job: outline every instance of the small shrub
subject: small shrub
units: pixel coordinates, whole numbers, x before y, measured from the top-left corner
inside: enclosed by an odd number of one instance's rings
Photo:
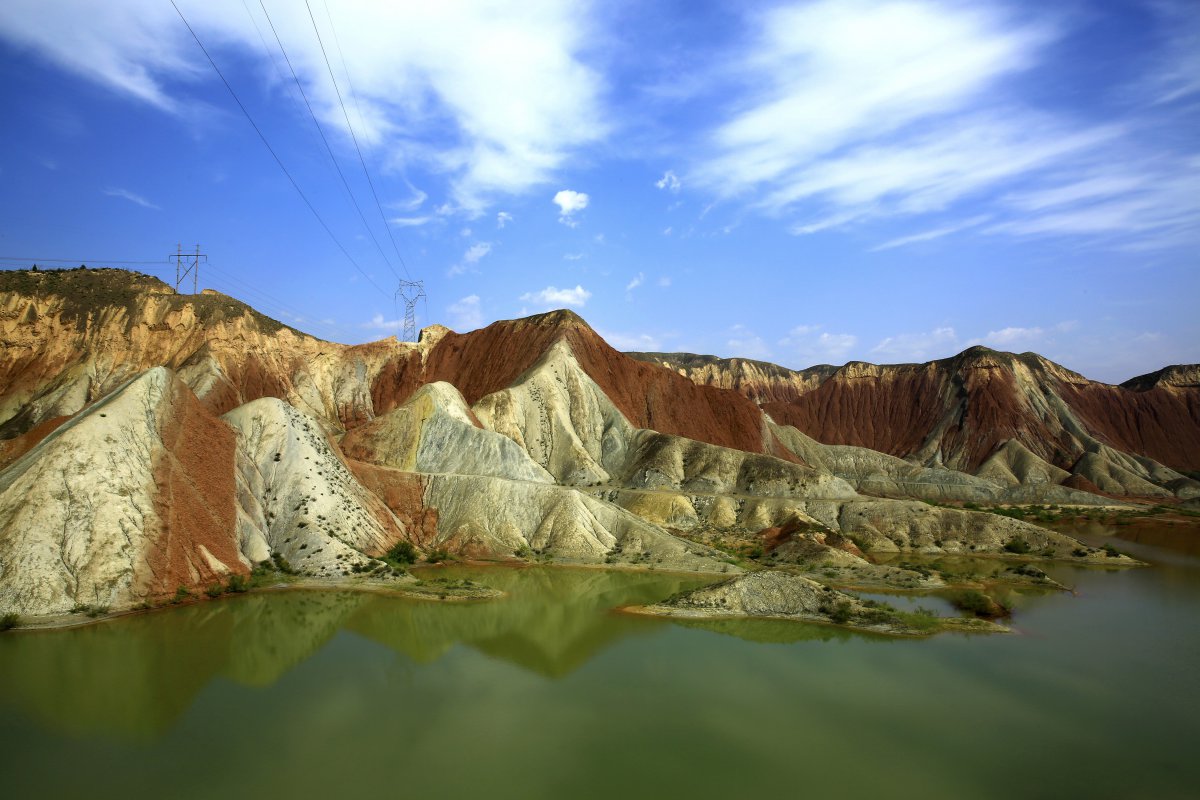
[[[185,587],[181,585],[177,589],[174,596],[171,601],[172,604],[177,604],[188,599],[192,596],[190,591]]]
[[[962,611],[973,614],[979,617],[992,617],[1002,615],[1008,611],[1006,607],[987,595],[975,589],[964,589],[950,594],[948,598],[953,605]]]
[[[1089,556],[1089,551],[1084,548],[1076,548],[1072,550],[1072,556],[1079,558],[1083,558]]]
[[[296,574],[296,571],[279,551],[277,551],[272,554],[272,559],[275,565],[275,567],[279,572],[290,575]]]
[[[1014,537],[1004,544],[1004,550],[1010,553],[1019,554],[1028,554],[1032,549],[1029,543],[1020,537]]]
[[[7,631],[15,628],[20,625],[20,616],[15,612],[9,612],[0,616],[0,631]]]
[[[1105,543],[1102,548],[1105,553],[1106,557],[1113,558],[1119,557],[1124,554],[1119,551],[1110,543]]]
[[[829,616],[832,621],[838,624],[844,624],[850,620],[852,615],[851,605],[849,601],[843,600],[836,603],[829,612]]]
[[[243,593],[248,590],[249,584],[245,576],[234,574],[230,576],[226,589],[230,593]]]
[[[400,541],[387,551],[386,558],[399,564],[411,564],[416,562],[417,558],[417,553],[413,545],[408,541]]]
[[[212,599],[218,597],[224,592],[224,588],[219,583],[208,586],[205,590],[205,594]]]
[[[532,552],[527,544],[523,544],[514,551],[514,556],[523,559],[528,559],[532,557]],[[615,554],[610,553],[609,557],[615,562]]]
[[[91,618],[96,618],[108,614],[110,610],[109,606],[95,605],[85,607],[85,614]]]
[[[449,560],[450,556],[447,550],[443,548],[437,548],[428,554],[426,558],[428,563],[440,563]]]

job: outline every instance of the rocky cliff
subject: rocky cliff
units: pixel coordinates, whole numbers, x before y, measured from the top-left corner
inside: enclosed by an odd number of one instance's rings
[[[1171,366],[1116,386],[1092,381],[1033,353],[1011,354],[974,346],[955,357],[921,364],[879,365],[860,362],[793,372],[773,365],[755,366],[761,381],[745,383],[747,362],[679,354],[636,354],[706,385],[728,385],[755,399],[775,423],[795,428],[822,444],[863,449],[900,458],[917,468],[948,469],[1008,487],[1058,486],[1120,496],[1194,497],[1200,488],[1193,478],[1200,469],[1200,365]],[[859,452],[857,470],[868,460],[876,463],[880,484],[900,467]],[[850,453],[836,449],[832,461],[843,461]]]
[[[1107,500],[1072,487],[1041,444],[1000,406],[978,418],[972,434],[945,432],[944,441],[972,444],[977,434],[991,437],[1005,454],[998,466],[994,452],[969,474],[948,467],[975,463],[956,456],[927,466],[861,446],[886,444],[885,429],[903,418],[895,409],[845,435],[853,444],[829,445],[803,431],[827,420],[803,403],[830,387],[848,367],[811,386],[755,365],[759,403],[734,387],[699,384],[685,374],[615,352],[578,316],[566,310],[498,323],[465,335],[429,326],[415,344],[388,340],[356,346],[324,342],[286,327],[221,294],[179,295],[151,277],[121,270],[0,271],[0,611],[52,616],[81,606],[124,609],[248,573],[259,564],[284,564],[315,581],[387,573],[379,558],[397,543],[409,541],[418,554],[446,550],[465,556],[736,573],[740,569],[717,546],[729,536],[786,539],[793,551],[858,552],[847,537],[882,551],[999,553],[1014,539],[1037,544],[1049,557],[1070,557],[1074,542],[1004,517],[926,505],[907,498]],[[1085,473],[1101,485],[1164,492],[1183,476],[1096,438],[1085,443],[1097,463]],[[914,377],[911,389],[939,408],[955,383]],[[1161,377],[1132,392],[1190,392]],[[1071,433],[1082,443],[1094,410],[1072,419]],[[886,401],[871,398],[860,407],[887,409]],[[835,418],[849,424],[857,417],[834,409]],[[926,438],[895,436],[927,448]]]

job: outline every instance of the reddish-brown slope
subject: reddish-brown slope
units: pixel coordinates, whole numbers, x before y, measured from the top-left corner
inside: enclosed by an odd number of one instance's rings
[[[222,578],[211,567],[201,551],[201,547],[235,572],[246,574],[247,570],[240,562],[236,533],[235,434],[224,422],[212,415],[180,381],[173,379],[167,413],[158,425],[163,449],[154,457],[153,470],[156,486],[155,511],[161,523],[157,539],[146,556],[146,571],[138,577],[142,590],[151,595],[171,595],[180,586],[204,585]]]
[[[394,358],[383,367],[371,388],[376,412],[382,414],[400,405],[423,384],[443,380],[456,386],[469,404],[515,383],[555,342],[565,338],[583,369],[633,425],[751,452],[764,452],[763,423],[760,411],[752,401],[734,391],[699,385],[667,369],[635,360],[611,348],[579,317],[570,311],[556,311],[519,320],[497,322],[485,328],[465,334],[449,333],[430,350],[423,365],[417,353]],[[795,458],[777,443],[778,451],[771,454]]]
[[[1146,456],[1176,470],[1200,471],[1200,390],[1193,388],[1178,389],[1165,386],[1157,386],[1139,391],[1098,383],[1064,384],[1059,387],[1059,394],[1087,426],[1093,435],[1116,449]]]
[[[815,389],[791,402],[770,402],[762,407],[775,421],[797,427],[823,443],[863,446],[901,457],[916,454],[929,458],[939,452],[948,466],[973,472],[1005,441],[1015,439],[1040,458],[1068,470],[1084,450],[1070,414],[1062,415],[1055,399],[1066,405],[1086,430],[1086,434],[1121,451],[1147,456],[1176,469],[1200,469],[1200,389],[1180,382],[1143,381],[1141,390],[1095,383],[1032,354],[1017,355],[973,348],[955,357],[917,365],[878,366],[851,362]],[[1027,376],[1026,385],[1018,385],[1017,371]],[[1184,374],[1189,368],[1178,366],[1172,374]]]

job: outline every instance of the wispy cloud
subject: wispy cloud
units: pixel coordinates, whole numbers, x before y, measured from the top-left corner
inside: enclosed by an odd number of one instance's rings
[[[497,228],[502,229],[506,227],[506,225],[514,219],[513,214],[503,211],[497,212],[496,223]]]
[[[858,342],[858,337],[848,333],[837,333],[821,330],[822,325],[801,325],[791,329],[786,337],[780,340],[778,344],[782,352],[789,353],[788,361],[803,366],[808,366],[818,363],[842,363]]]
[[[959,340],[953,327],[938,327],[928,332],[903,333],[885,338],[870,351],[872,358],[883,361],[920,362],[952,355],[960,349]]]
[[[681,188],[681,182],[678,176],[671,170],[667,170],[659,181],[655,183],[656,187],[662,190],[666,190],[677,194]]]
[[[962,222],[890,240],[870,249],[874,252],[886,250],[938,239],[979,225],[991,218],[986,215],[981,215]]]
[[[464,273],[472,269],[485,257],[492,251],[492,244],[489,242],[476,242],[469,247],[464,253],[460,261],[452,266],[447,272],[447,277],[453,277]]]
[[[434,3],[415,13],[411,4],[366,2],[329,4],[356,97],[360,141],[400,168],[413,162],[446,175],[455,207],[477,213],[498,195],[520,193],[547,182],[577,149],[605,137],[608,127],[601,103],[604,79],[582,57],[599,36],[594,16],[569,3],[500,0],[488,3]],[[86,0],[50,3],[39,0],[8,0],[0,6],[0,36],[34,50],[60,66],[125,95],[177,114],[195,107],[194,85],[217,81],[170,4],[154,0],[109,0],[101,9]],[[335,131],[345,133],[345,123],[306,10],[293,4],[273,4],[271,14],[321,119]],[[189,22],[211,47],[240,50],[239,57],[266,61],[261,41],[246,11],[235,3],[183,3]],[[318,12],[317,23],[328,42],[334,40],[327,20]],[[256,4],[250,4],[260,26],[267,26]]]
[[[402,329],[405,321],[401,319],[387,320],[382,314],[376,313],[369,322],[363,323],[362,327],[375,330],[394,332]]]
[[[159,206],[139,195],[123,188],[106,188],[103,193],[109,196],[121,198],[129,201],[145,208],[156,210],[161,210]]]
[[[639,287],[644,283],[645,277],[644,273],[640,272],[626,284],[625,291],[628,293]]]
[[[459,332],[472,330],[480,327],[485,323],[480,298],[476,293],[462,298],[447,307],[451,327]]]
[[[553,286],[549,286],[542,290],[521,295],[518,299],[522,301],[534,304],[543,308],[552,308],[564,306],[583,307],[591,296],[591,293],[578,284],[574,289],[559,289]]]

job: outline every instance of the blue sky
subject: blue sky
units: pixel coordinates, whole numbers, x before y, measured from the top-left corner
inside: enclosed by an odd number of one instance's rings
[[[858,2],[743,3],[373,2],[366,0],[178,0],[179,7],[333,237],[324,230],[247,121],[168,0],[7,0],[0,8],[0,96],[7,118],[0,137],[0,256],[160,262],[131,266],[168,277],[175,244],[201,244],[211,263],[201,281],[317,335],[347,343],[398,333],[402,312],[393,300],[398,275],[424,279],[429,301],[418,318],[464,330],[553,307],[572,307],[620,349],[682,350],[768,359],[792,367],[852,360],[895,362],[945,357],[975,343],[1043,354],[1098,380],[1118,381],[1169,363],[1200,362],[1200,5],[1195,2]]]

